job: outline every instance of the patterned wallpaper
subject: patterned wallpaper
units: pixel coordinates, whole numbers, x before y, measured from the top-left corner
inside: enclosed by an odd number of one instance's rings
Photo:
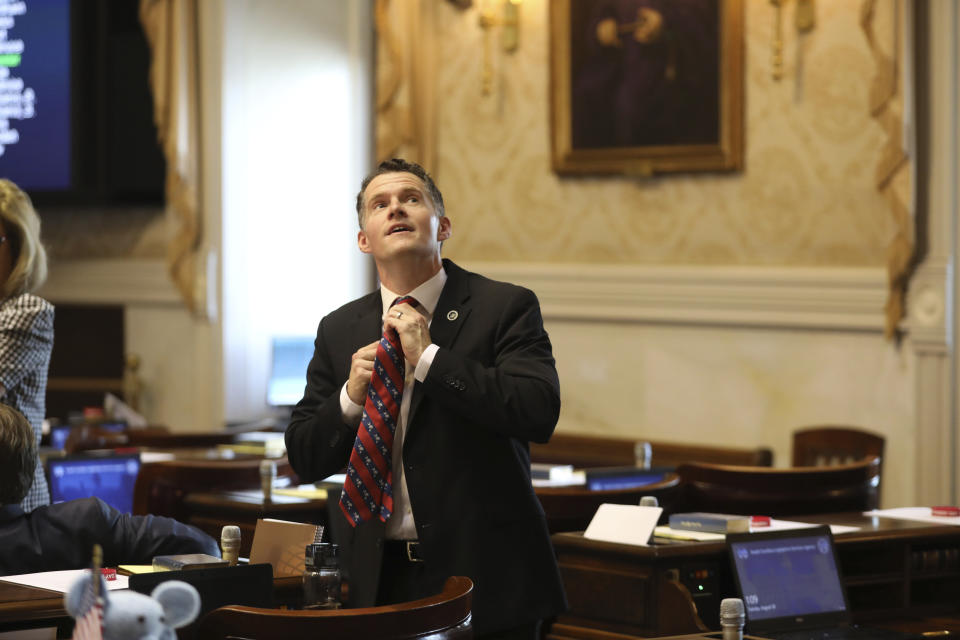
[[[649,178],[556,176],[550,169],[548,0],[523,0],[520,50],[507,55],[494,48],[495,88],[490,96],[481,95],[483,43],[476,7],[461,11],[448,2],[437,3],[438,157],[436,172],[455,231],[444,252],[463,261],[570,262],[574,263],[880,266],[894,229],[889,206],[876,191],[872,179],[884,135],[868,112],[867,94],[875,70],[859,22],[860,0],[817,2],[817,26],[810,34],[799,37],[793,27],[792,2],[784,10],[784,79],[776,83],[770,75],[774,17],[770,0],[745,0],[745,171],[731,174],[679,174]]]

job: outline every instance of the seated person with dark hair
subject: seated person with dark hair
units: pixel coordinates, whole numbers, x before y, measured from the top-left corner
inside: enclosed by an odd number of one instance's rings
[[[93,544],[101,544],[103,551],[103,564],[110,567],[119,564],[150,564],[155,555],[204,553],[220,557],[220,552],[214,539],[201,531],[170,518],[149,515],[137,516],[121,513],[98,498],[85,498],[37,508],[26,514],[20,504],[33,482],[37,456],[35,438],[30,424],[21,413],[0,403],[0,576],[45,571],[85,568],[90,564]]]

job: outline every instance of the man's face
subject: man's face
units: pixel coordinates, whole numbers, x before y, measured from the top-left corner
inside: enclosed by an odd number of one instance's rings
[[[372,254],[377,262],[412,253],[427,256],[440,254],[440,243],[450,236],[450,220],[446,217],[438,217],[423,180],[414,175],[403,171],[378,175],[369,183],[364,193],[363,212],[363,227],[358,236],[358,245],[362,252]]]

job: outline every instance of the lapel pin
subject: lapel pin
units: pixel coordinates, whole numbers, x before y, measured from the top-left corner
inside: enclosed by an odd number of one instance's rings
[[[457,310],[452,310],[447,313],[446,317],[448,321],[453,321],[457,319],[459,314]]]

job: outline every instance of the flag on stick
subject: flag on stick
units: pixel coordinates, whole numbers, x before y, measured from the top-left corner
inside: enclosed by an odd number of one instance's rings
[[[72,640],[102,640],[102,623],[104,599],[104,595],[101,591],[101,578],[100,573],[102,561],[102,548],[96,543],[93,548],[93,557],[91,569],[91,578],[84,592],[79,609],[83,613],[77,616],[74,630]]]

